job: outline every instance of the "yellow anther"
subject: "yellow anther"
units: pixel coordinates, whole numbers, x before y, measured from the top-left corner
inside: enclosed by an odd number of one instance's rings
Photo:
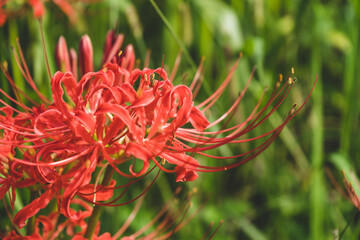
[[[294,73],[294,68],[292,66],[291,71],[293,75]]]
[[[283,78],[283,75],[281,74],[279,74],[279,82],[282,82]]]
[[[89,159],[85,161],[85,167],[88,168],[90,167],[90,160]]]
[[[5,71],[8,71],[8,65],[7,61],[4,61],[2,64]]]
[[[291,84],[293,83],[293,80],[290,76],[288,79],[288,83]]]
[[[33,148],[29,148],[28,151],[31,156],[34,156],[35,154],[35,150]]]
[[[295,113],[295,109],[297,105],[298,104],[294,104],[291,110],[290,111],[290,115],[293,115]]]
[[[122,50],[120,50],[118,54],[119,58],[122,54]]]

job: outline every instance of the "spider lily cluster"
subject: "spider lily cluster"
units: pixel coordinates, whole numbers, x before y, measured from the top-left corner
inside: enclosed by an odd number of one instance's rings
[[[76,223],[82,226],[80,235],[84,233],[86,224],[84,220],[91,214],[91,207],[87,202],[93,205],[120,206],[129,202],[118,202],[123,195],[113,196],[114,189],[122,188],[127,189],[132,183],[141,179],[157,168],[163,171],[176,174],[176,182],[194,181],[198,176],[198,172],[223,171],[240,165],[254,158],[268,147],[276,138],[287,123],[296,115],[303,105],[297,109],[293,108],[284,120],[278,127],[260,136],[249,139],[239,138],[260,126],[281,104],[287,96],[294,82],[290,76],[286,81],[279,80],[266,104],[262,106],[262,97],[245,121],[229,128],[222,122],[233,115],[244,95],[252,76],[232,106],[221,117],[210,123],[204,114],[219,98],[229,83],[236,68],[236,64],[219,88],[208,99],[195,105],[193,92],[200,84],[198,73],[189,87],[182,85],[174,85],[164,69],[135,68],[135,54],[132,46],[128,45],[121,51],[124,39],[123,35],[110,31],[106,39],[101,71],[94,71],[92,46],[89,36],[81,38],[78,53],[73,49],[68,49],[65,39],[61,37],[56,48],[56,60],[59,71],[51,77],[52,100],[46,98],[37,88],[30,74],[21,51],[15,55],[22,73],[29,85],[38,95],[41,103],[35,102],[17,87],[5,67],[0,67],[13,88],[16,97],[12,97],[1,89],[0,128],[0,199],[8,193],[11,207],[14,208],[17,188],[28,188],[39,195],[15,215],[13,223],[20,228],[24,227],[27,220],[49,205],[52,199],[56,199],[57,210],[52,215],[36,220],[55,222],[60,213],[66,217],[68,226]],[[225,145],[259,140],[260,144],[250,151],[234,156],[221,157],[209,155],[206,151]],[[216,167],[210,166],[196,160],[196,155],[220,159],[233,158],[238,159],[235,163]],[[131,180],[125,185],[118,185],[112,177],[114,173]],[[75,211],[70,204],[79,204],[85,207],[85,211]],[[211,127],[219,124],[223,126],[219,131],[212,131]],[[32,103],[32,107],[25,106],[23,98]],[[80,70],[78,71],[78,55]]]

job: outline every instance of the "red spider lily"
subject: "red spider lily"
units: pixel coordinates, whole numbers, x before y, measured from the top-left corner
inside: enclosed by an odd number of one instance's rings
[[[257,156],[273,142],[288,122],[298,113],[305,103],[296,110],[293,108],[283,122],[276,128],[259,136],[249,139],[238,139],[261,125],[276,111],[287,96],[294,82],[290,76],[287,81],[279,80],[266,104],[261,108],[261,98],[254,110],[243,123],[216,131],[208,130],[234,113],[244,95],[252,76],[230,109],[211,124],[205,116],[205,112],[217,101],[229,83],[238,63],[236,63],[223,83],[208,99],[196,106],[192,91],[198,83],[197,77],[190,87],[172,84],[163,68],[151,69],[134,69],[135,57],[132,45],[127,46],[122,54],[118,54],[123,42],[123,36],[110,31],[106,40],[101,71],[94,72],[92,46],[89,36],[85,36],[80,40],[79,53],[81,77],[77,78],[77,55],[75,50],[68,51],[65,39],[60,38],[55,54],[59,70],[51,78],[52,101],[44,97],[37,89],[31,77],[22,54],[15,56],[25,79],[43,101],[39,105],[18,89],[5,68],[0,66],[12,86],[17,96],[22,95],[34,104],[32,108],[25,106],[20,97],[14,99],[0,89],[1,93],[18,107],[14,108],[0,99],[4,107],[0,109],[1,136],[0,141],[0,156],[3,168],[2,175],[10,179],[0,181],[1,198],[9,188],[37,185],[41,195],[17,213],[13,222],[20,227],[25,225],[25,220],[35,215],[40,209],[45,208],[53,197],[57,199],[58,210],[73,222],[81,219],[81,213],[73,211],[69,206],[78,196],[93,204],[112,206],[119,206],[127,203],[115,203],[123,194],[110,201],[114,189],[121,188],[127,189],[134,182],[133,178],[141,179],[156,167],[166,172],[175,172],[177,176],[176,181],[191,181],[196,179],[199,172],[223,171],[243,164]],[[247,152],[234,156],[222,157],[210,155],[204,152],[228,144],[237,143],[263,140],[258,146]],[[128,185],[116,186],[115,180],[100,184],[94,179],[95,170],[106,166],[124,177],[131,179]],[[230,165],[210,167],[200,163],[194,158],[196,154],[219,159],[240,158],[242,159]]]

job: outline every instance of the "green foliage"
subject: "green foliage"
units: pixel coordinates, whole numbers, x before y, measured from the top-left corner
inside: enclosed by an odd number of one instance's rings
[[[51,68],[53,73],[55,68],[52,55],[59,35],[64,35],[70,47],[77,48],[81,35],[87,33],[93,41],[96,66],[100,65],[103,42],[107,31],[113,27],[126,34],[125,42],[134,44],[140,63],[144,62],[147,49],[151,49],[151,67],[160,67],[165,55],[165,68],[169,73],[181,48],[184,54],[175,82],[189,84],[201,59],[205,57],[204,87],[200,91],[198,100],[204,99],[220,85],[241,52],[243,56],[235,73],[231,87],[215,106],[209,117],[214,118],[223,114],[236,98],[249,77],[253,66],[257,67],[254,78],[237,113],[233,118],[233,123],[243,121],[251,112],[265,87],[272,89],[280,73],[287,77],[293,66],[298,80],[287,103],[271,119],[267,129],[259,129],[249,137],[253,137],[279,124],[294,103],[302,104],[317,77],[318,82],[310,101],[295,119],[291,121],[278,140],[260,156],[241,167],[220,173],[202,173],[196,181],[191,183],[174,183],[174,175],[162,174],[157,183],[149,192],[139,214],[131,225],[129,232],[138,230],[153,218],[165,202],[169,201],[175,188],[182,185],[184,194],[196,188],[198,197],[193,198],[192,213],[201,205],[204,197],[208,198],[204,207],[182,230],[175,234],[174,239],[200,239],[212,221],[216,226],[223,218],[224,222],[214,239],[336,239],[343,232],[342,239],[360,239],[360,220],[354,216],[357,209],[343,197],[335,187],[342,187],[342,169],[349,175],[350,169],[360,175],[360,152],[358,147],[360,142],[359,120],[359,72],[356,67],[360,61],[359,35],[360,19],[360,7],[358,1],[303,1],[190,0],[173,1],[157,0],[146,0],[124,1],[109,0],[81,7],[79,22],[73,26],[49,1],[44,27]],[[17,69],[9,47],[19,37],[31,72],[41,91],[48,92],[49,87],[37,23],[30,14],[19,19],[10,19],[0,31],[0,61],[8,60],[12,75],[21,89],[25,89],[25,83]],[[130,205],[105,210],[101,217],[101,231],[116,232],[126,220],[134,205]],[[249,144],[224,147],[214,154],[238,154],[251,148]],[[1,72],[1,88],[9,90],[4,77]],[[143,186],[128,193],[134,198]],[[198,160],[206,162],[215,161],[196,156]]]

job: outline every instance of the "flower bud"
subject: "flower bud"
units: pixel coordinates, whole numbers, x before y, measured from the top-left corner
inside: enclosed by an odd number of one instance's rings
[[[5,13],[0,9],[0,27],[4,25],[6,21],[6,17],[7,17]]]
[[[84,35],[81,40],[79,46],[79,50],[80,66],[81,74],[84,75],[84,74],[89,72],[93,72],[93,49],[91,41],[88,35]]]
[[[43,3],[39,0],[29,0],[29,4],[33,7],[34,13],[34,17],[38,18],[39,17],[43,16],[45,12],[45,9]]]
[[[124,35],[122,34],[115,35],[115,32],[113,31],[109,31],[107,35],[104,47],[104,53],[102,63],[102,65],[112,60],[114,56],[116,56],[119,52],[124,40]]]
[[[120,60],[119,65],[124,68],[130,71],[134,68],[135,62],[135,55],[133,47],[130,43],[126,48],[124,52],[120,57]]]
[[[62,36],[61,36],[56,46],[55,54],[55,58],[58,69],[62,72],[72,71],[71,70],[70,63],[70,59],[68,50],[65,38]]]
[[[78,69],[77,66],[77,55],[76,51],[72,48],[70,50],[70,61],[71,71],[73,74],[76,80],[77,78],[78,80],[77,76],[77,72],[78,74],[77,69]]]

